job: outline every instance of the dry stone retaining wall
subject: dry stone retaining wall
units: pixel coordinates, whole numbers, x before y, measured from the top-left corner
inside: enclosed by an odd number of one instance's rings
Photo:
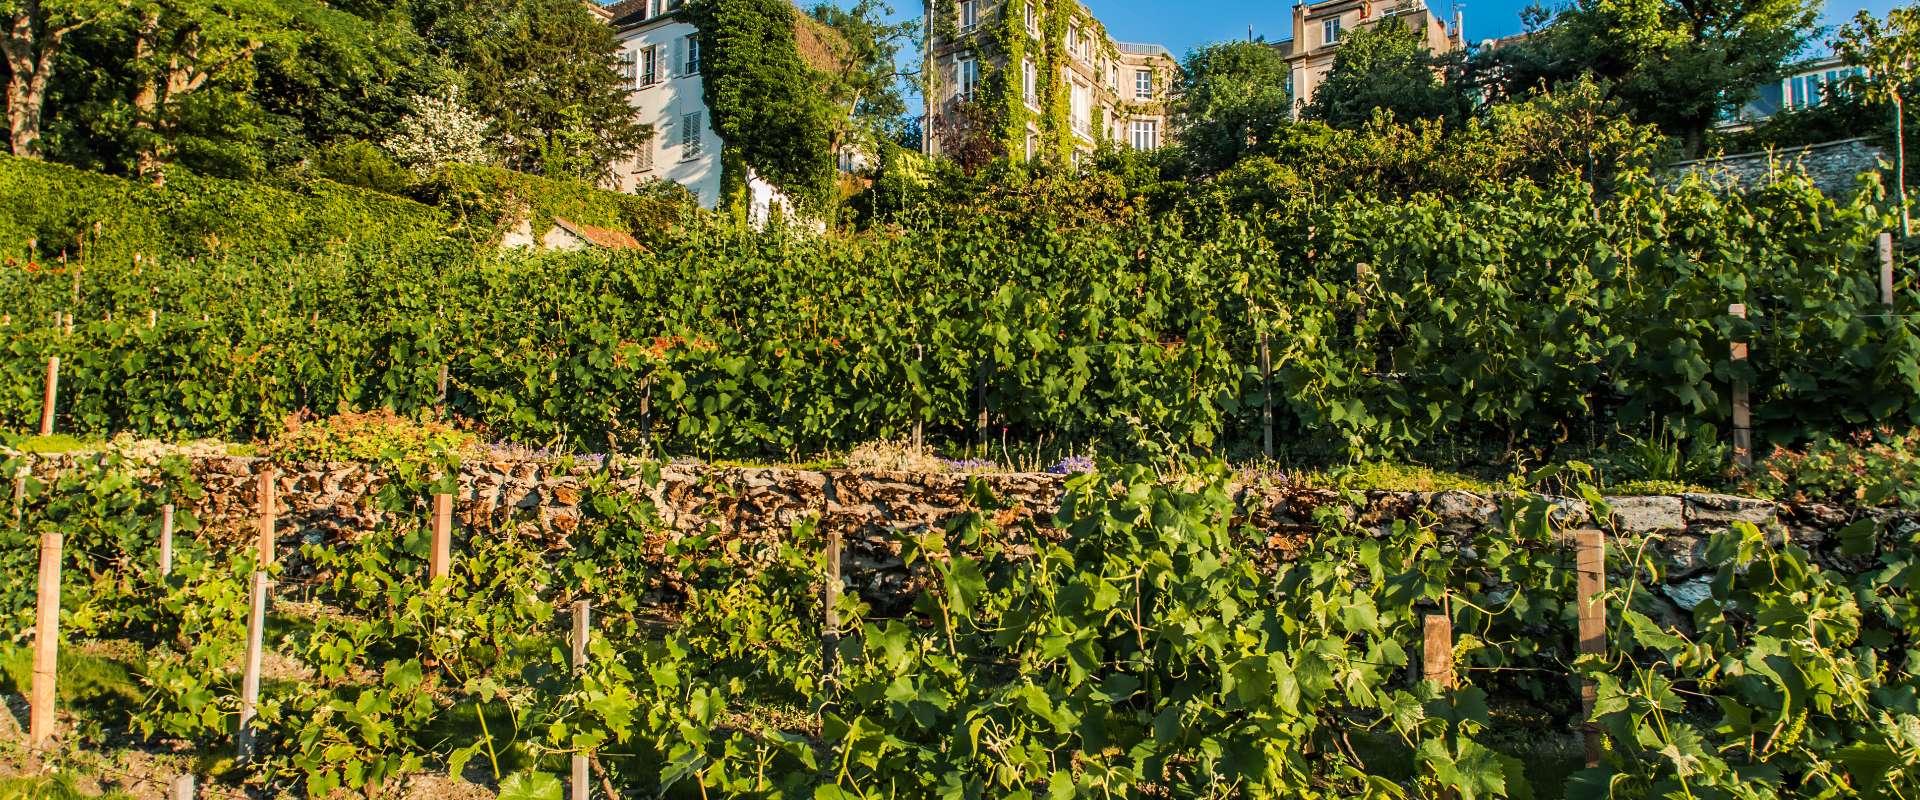
[[[895,593],[919,582],[905,573],[899,558],[899,535],[941,526],[958,514],[972,511],[968,481],[977,480],[998,499],[995,521],[1012,528],[1030,520],[1045,533],[1061,499],[1065,477],[1046,474],[1004,473],[965,474],[723,467],[692,464],[664,464],[656,484],[634,469],[613,477],[614,487],[652,501],[670,537],[704,532],[747,542],[777,540],[810,516],[825,530],[839,529],[847,545],[847,576],[871,597]],[[1792,504],[1715,494],[1610,497],[1614,535],[1642,538],[1667,560],[1664,594],[1679,609],[1689,609],[1706,595],[1705,545],[1710,536],[1740,520],[1808,547],[1831,568],[1858,570],[1869,564],[1840,556],[1834,533],[1863,515],[1882,519],[1883,529],[1901,537],[1920,524],[1916,513],[1812,504]],[[583,505],[582,480],[591,470],[542,461],[474,461],[462,466],[455,509],[464,530],[489,531],[508,524],[529,525],[560,541],[591,511]],[[377,467],[364,464],[276,464],[283,553],[302,543],[326,544],[373,528],[381,516],[372,499],[384,479]],[[1400,520],[1434,525],[1444,533],[1461,534],[1504,524],[1497,500],[1464,491],[1420,492],[1364,492],[1365,504],[1340,511],[1363,528],[1380,531]],[[204,529],[237,537],[252,535],[258,473],[268,462],[249,458],[201,456],[193,464],[208,493],[195,510]],[[1343,507],[1334,492],[1253,486],[1238,491],[1245,520],[1268,534],[1267,543],[1281,556],[1324,528],[1313,520],[1316,507]],[[1591,513],[1584,501],[1555,499],[1568,525],[1589,524]]]

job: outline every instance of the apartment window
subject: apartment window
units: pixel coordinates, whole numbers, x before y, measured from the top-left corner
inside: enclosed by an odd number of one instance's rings
[[[1022,77],[1023,99],[1029,105],[1037,105],[1038,101],[1037,71],[1034,63],[1028,59],[1022,59]]]
[[[1330,45],[1336,43],[1340,39],[1342,32],[1341,20],[1337,17],[1322,21],[1322,37],[1323,45]]]
[[[1026,29],[1030,35],[1037,37],[1039,32],[1038,19],[1036,9],[1034,3],[1029,1],[1024,4],[1024,21]]]
[[[700,73],[700,42],[697,34],[684,36],[684,47],[685,57],[682,75],[694,75]]]
[[[1135,70],[1135,94],[1137,100],[1150,100],[1153,96],[1153,71],[1149,70]]]
[[[624,50],[618,56],[618,70],[624,82],[629,85],[635,85],[637,77],[636,55],[634,51]]]
[[[681,160],[690,160],[700,157],[702,150],[701,131],[701,113],[697,111],[682,114],[680,122],[681,129],[680,136]]]
[[[1083,83],[1076,82],[1072,84],[1070,99],[1071,103],[1072,127],[1075,132],[1083,134],[1090,132],[1091,126],[1091,95],[1088,87]]]
[[[659,82],[658,48],[654,46],[649,46],[639,51],[639,77],[641,86],[650,86]]]
[[[1080,31],[1078,25],[1074,24],[1069,27],[1066,39],[1066,47],[1069,53],[1077,57],[1081,53],[1080,38]]]
[[[980,78],[978,59],[967,57],[959,60],[957,66],[957,82],[959,89],[959,95],[962,100],[971,101],[978,86]]]
[[[978,24],[977,9],[978,0],[961,0],[958,4],[959,28],[961,33],[971,32]]]
[[[1025,138],[1025,160],[1032,161],[1037,153],[1037,144],[1038,138],[1036,134],[1028,132]]]
[[[1131,122],[1131,136],[1133,149],[1143,151],[1150,150],[1158,148],[1157,120],[1143,119]]]

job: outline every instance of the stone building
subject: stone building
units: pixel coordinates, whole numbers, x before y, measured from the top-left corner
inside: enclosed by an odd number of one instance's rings
[[[1426,50],[1439,55],[1463,49],[1462,20],[1457,12],[1451,27],[1422,0],[1321,0],[1313,3],[1296,2],[1293,16],[1293,38],[1275,43],[1290,64],[1293,107],[1296,117],[1303,110],[1333,67],[1339,44],[1347,32],[1388,22],[1404,26],[1420,35]]]
[[[925,55],[930,84],[926,97],[924,149],[930,155],[1077,162],[1103,143],[1150,151],[1171,141],[1169,100],[1179,74],[1179,63],[1165,46],[1116,42],[1087,8],[1076,0],[927,0],[928,42]]]

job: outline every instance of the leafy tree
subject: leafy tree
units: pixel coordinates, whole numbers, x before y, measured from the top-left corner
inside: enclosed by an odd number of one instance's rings
[[[897,56],[903,44],[913,40],[919,25],[912,21],[891,24],[885,20],[894,10],[881,0],[859,0],[851,9],[822,2],[808,11],[809,16],[836,35],[829,37],[819,37],[833,63],[826,65],[832,78],[826,87],[827,100],[836,107],[835,150],[855,137],[871,144],[898,130],[908,111],[902,89],[904,78],[899,69]]]
[[[1755,86],[1781,76],[1783,63],[1806,44],[1812,32],[1817,5],[1813,0],[1730,0],[1711,4],[1684,0],[1580,0],[1547,23],[1545,13],[1534,9],[1529,18],[1539,26],[1527,40],[1486,53],[1479,62],[1480,72],[1494,76],[1500,92],[1515,95],[1591,73],[1607,82],[1611,95],[1624,101],[1636,121],[1658,125],[1665,134],[1681,139],[1689,156],[1704,154],[1706,134],[1717,119],[1749,98]]]
[[[698,0],[687,7],[690,19],[700,31],[704,97],[716,131],[739,160],[805,206],[818,208],[827,196],[835,173],[834,129],[828,100],[815,71],[803,61],[795,42],[796,11],[787,0]],[[743,176],[729,177],[738,187]]]
[[[79,31],[109,18],[121,4],[107,0],[0,0],[0,21],[4,21],[6,29],[0,36],[0,56],[4,56],[7,71],[6,90],[9,144],[13,155],[38,158],[41,154],[41,139],[46,97],[55,71],[56,61],[62,54],[69,37]]]
[[[1214,175],[1270,143],[1290,119],[1290,70],[1281,52],[1264,42],[1229,42],[1205,46],[1189,54],[1183,64],[1180,93],[1174,108],[1182,146],[1195,172]]]
[[[137,82],[132,104],[136,134],[136,172],[163,183],[162,162],[173,148],[172,134],[183,127],[177,124],[189,111],[186,105],[193,94],[234,73],[251,72],[251,57],[269,42],[293,45],[307,33],[295,24],[297,16],[314,9],[292,0],[137,0],[129,20],[133,30],[133,51],[129,66]],[[235,80],[250,81],[250,73]]]
[[[1867,101],[1890,103],[1893,110],[1897,184],[1903,237],[1912,235],[1906,186],[1904,150],[1904,89],[1920,78],[1920,10],[1913,7],[1892,8],[1884,22],[1863,9],[1848,26],[1841,28],[1837,43],[1839,52],[1848,62],[1865,68],[1865,77],[1859,82]]]
[[[1591,183],[1604,184],[1623,171],[1651,166],[1664,141],[1656,129],[1631,122],[1620,102],[1607,97],[1604,88],[1588,76],[1561,86],[1540,90],[1521,100],[1495,104],[1489,108],[1489,129],[1493,139],[1506,149],[1515,170],[1542,181],[1561,175],[1573,175]]]
[[[558,165],[578,174],[549,177],[604,178],[615,161],[629,154],[650,136],[650,130],[636,121],[617,62],[617,43],[613,29],[579,0],[412,0],[407,7],[419,32],[437,57],[460,70],[465,80],[465,97],[475,111],[493,122],[494,146],[508,166],[528,172]],[[562,146],[578,156],[562,159],[544,158]]]
[[[1387,111],[1400,120],[1438,119],[1450,121],[1461,118],[1464,108],[1462,98],[1442,81],[1437,61],[1426,51],[1418,34],[1405,26],[1388,22],[1348,32],[1339,46],[1333,68],[1315,92],[1304,114],[1338,128],[1357,128],[1372,119],[1376,111]]]
[[[448,86],[439,96],[417,95],[408,100],[413,112],[401,120],[394,134],[383,144],[400,162],[421,171],[428,171],[450,163],[484,163],[488,161],[487,132],[491,123],[463,103],[458,86]]]

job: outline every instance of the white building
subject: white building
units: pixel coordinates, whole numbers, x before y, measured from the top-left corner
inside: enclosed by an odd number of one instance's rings
[[[630,81],[630,101],[640,122],[652,127],[653,137],[632,160],[615,165],[615,180],[619,191],[632,192],[637,186],[651,180],[670,181],[688,189],[704,208],[713,209],[720,202],[722,141],[712,126],[711,114],[704,103],[698,30],[677,13],[685,0],[624,0],[599,8],[617,30],[623,74]],[[793,204],[773,186],[749,173],[748,221],[757,227],[765,223],[774,207],[791,216]]]

